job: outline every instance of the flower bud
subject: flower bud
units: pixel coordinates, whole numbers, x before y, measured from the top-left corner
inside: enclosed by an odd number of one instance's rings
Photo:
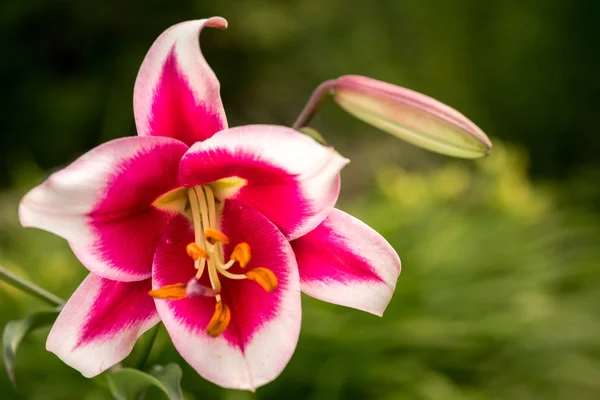
[[[394,135],[412,144],[437,153],[463,158],[478,158],[488,155],[492,147],[491,142],[484,132],[462,114],[448,106],[432,98],[405,88],[361,76],[347,75],[337,79],[333,85],[333,96],[336,102],[349,113],[369,124]]]

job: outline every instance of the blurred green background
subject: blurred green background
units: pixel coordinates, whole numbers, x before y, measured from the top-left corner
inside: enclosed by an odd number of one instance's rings
[[[361,218],[381,232],[398,251],[404,264],[395,295],[383,319],[305,298],[302,334],[294,357],[280,378],[252,394],[223,390],[203,380],[184,363],[183,387],[189,399],[415,399],[419,400],[488,399],[600,399],[600,136],[597,131],[600,100],[599,2],[562,0],[424,0],[341,1],[337,0],[104,1],[8,0],[0,4],[0,84],[2,88],[0,122],[0,263],[67,299],[86,273],[63,240],[44,232],[20,228],[15,214],[20,196],[46,176],[101,142],[135,133],[132,112],[133,83],[140,63],[154,39],[170,25],[185,20],[221,14],[231,24],[227,31],[205,30],[201,48],[222,83],[222,95],[231,126],[252,123],[292,124],[313,89],[322,81],[349,73],[366,75],[426,93],[462,111],[490,135],[496,147],[489,158],[475,162],[449,159],[409,146],[350,117],[329,101],[311,124],[353,162],[344,170],[339,207]],[[25,340],[17,361],[17,390],[13,388],[0,368],[1,399],[109,399],[101,379],[87,380],[44,350],[45,328]],[[0,326],[45,305],[0,283]],[[151,363],[181,362],[163,330],[151,356]]]

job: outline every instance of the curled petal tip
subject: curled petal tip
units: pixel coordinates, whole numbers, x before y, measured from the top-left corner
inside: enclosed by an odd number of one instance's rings
[[[218,16],[217,16],[207,19],[205,26],[216,28],[225,29],[228,27],[228,23],[226,19]]]
[[[398,137],[412,144],[437,153],[463,158],[479,158],[488,155],[492,147],[492,143],[487,136],[480,128],[458,111],[426,95],[401,87],[362,76],[348,75],[339,78],[335,81],[333,95],[336,102],[349,113],[369,124]]]
[[[155,41],[146,55],[138,73],[134,90],[134,113],[137,131],[139,136],[161,136],[172,137],[185,143],[189,146],[196,142],[205,140],[228,126],[219,92],[219,81],[202,54],[199,44],[199,37],[204,27],[227,28],[227,21],[220,17],[208,18],[181,22],[166,29]]]

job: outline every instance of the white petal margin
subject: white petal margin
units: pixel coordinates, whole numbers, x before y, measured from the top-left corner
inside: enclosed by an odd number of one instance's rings
[[[280,271],[286,270],[285,280],[280,278],[280,285],[275,292],[265,294],[265,298],[278,296],[276,313],[255,327],[250,336],[242,336],[248,327],[235,330],[236,314],[248,303],[243,296],[234,301],[232,296],[241,296],[240,292],[233,291],[234,286],[227,286],[232,280],[222,279],[225,303],[236,301],[239,308],[232,306],[232,318],[227,331],[222,335],[215,338],[207,336],[205,323],[198,323],[203,319],[209,320],[215,303],[213,298],[173,300],[174,301],[155,299],[156,307],[175,347],[184,359],[204,378],[224,388],[254,390],[278,377],[292,357],[298,341],[301,324],[301,301],[299,275],[293,251],[285,237],[271,224],[263,225],[253,218],[249,218],[247,228],[254,228],[263,238],[271,236],[274,241],[268,243],[278,255]],[[155,270],[153,276],[153,288],[159,288],[164,284],[183,280],[185,268],[191,268],[193,277],[193,263],[186,267],[186,263],[189,259],[185,253],[177,250],[185,236],[181,236],[183,229],[176,229],[173,237],[165,238],[159,247],[155,259]],[[164,273],[170,274],[172,264],[182,268],[173,274],[182,274],[165,281]],[[256,285],[258,290],[263,290],[255,282],[245,281],[236,281],[246,285]],[[169,267],[159,273],[157,266],[164,263]],[[239,229],[247,234],[253,233],[247,229]],[[235,232],[228,237],[235,242]],[[253,253],[260,259],[261,251]],[[270,252],[262,251],[263,256]],[[250,237],[250,246],[254,245]],[[249,264],[248,269],[255,268]],[[249,308],[246,312],[253,312]]]
[[[292,242],[299,268],[302,292],[315,298],[332,303],[362,310],[381,316],[392,297],[401,268],[401,262],[395,250],[380,234],[358,219],[335,208],[321,225],[306,235]]]
[[[118,227],[127,221],[127,217],[139,218],[140,206],[149,207],[155,198],[177,186],[177,168],[179,160],[188,147],[175,139],[159,137],[127,137],[104,143],[83,155],[67,167],[53,174],[44,182],[27,193],[19,204],[19,218],[22,226],[43,229],[66,239],[79,259],[89,270],[109,279],[124,281],[133,281],[150,278],[153,253],[160,236],[152,240],[136,240],[136,237],[148,238],[152,227],[124,229],[124,237],[113,237],[113,248],[101,248],[101,244],[107,244],[111,238],[104,236],[97,223],[100,219],[115,222],[102,227]],[[127,262],[116,265],[115,260],[132,258],[141,262],[149,257],[148,265],[136,265]],[[157,210],[152,216],[161,219],[161,213]],[[132,240],[137,244],[128,248]],[[153,228],[160,230],[157,222]],[[159,230],[152,235],[161,235]]]
[[[157,309],[165,326],[169,332],[174,345],[185,360],[206,379],[224,388],[247,390],[253,391],[277,378],[285,368],[294,352],[297,344],[300,330],[301,312],[300,295],[289,290],[282,302],[282,308],[288,312],[282,313],[262,327],[254,336],[251,341],[242,352],[238,346],[234,346],[222,337],[214,338],[207,336],[205,332],[193,332],[186,328],[168,308],[164,303],[156,302]]]
[[[271,125],[249,125],[224,130],[203,142],[194,144],[183,157],[180,166],[180,180],[183,185],[190,186],[213,182],[218,179],[227,178],[232,175],[222,176],[220,170],[226,171],[247,181],[247,186],[243,187],[232,196],[265,216],[279,228],[289,240],[302,236],[320,224],[332,210],[338,198],[340,186],[339,172],[350,162],[332,148],[321,145],[311,138],[287,127]],[[277,197],[280,191],[276,187],[284,188],[291,185],[297,185],[300,189],[299,193],[306,209],[301,212],[300,218],[293,214],[297,205],[294,198]],[[261,164],[267,169],[272,166],[285,172],[289,181],[271,182],[262,177]],[[264,185],[267,194],[263,196],[260,190],[253,190],[255,183],[258,188]]]
[[[188,21],[177,24],[164,31],[154,42],[143,61],[137,76],[134,89],[134,113],[138,136],[151,135],[152,109],[157,88],[159,84],[163,68],[170,54],[174,52],[180,72],[186,80],[195,97],[196,102],[206,104],[214,112],[220,116],[223,124],[227,128],[227,121],[220,96],[220,84],[215,74],[206,61],[201,52],[199,45],[199,36],[204,27],[226,29],[228,24],[224,18],[218,17]]]
[[[121,361],[129,354],[138,338],[160,321],[151,298],[147,293],[151,286],[150,280],[127,283],[106,280],[92,273],[84,280],[65,305],[52,328],[48,337],[46,345],[47,350],[54,353],[64,362],[89,378],[99,374]]]

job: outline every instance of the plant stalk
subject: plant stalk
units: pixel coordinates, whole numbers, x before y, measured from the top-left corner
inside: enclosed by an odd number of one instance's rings
[[[40,299],[53,306],[60,306],[64,305],[65,301],[59,297],[53,294],[9,270],[0,265],[0,280],[20,290]]]
[[[292,126],[293,129],[298,130],[306,126],[314,116],[318,110],[320,106],[329,94],[335,85],[335,80],[329,80],[320,84],[313,92],[311,96],[300,114]]]

